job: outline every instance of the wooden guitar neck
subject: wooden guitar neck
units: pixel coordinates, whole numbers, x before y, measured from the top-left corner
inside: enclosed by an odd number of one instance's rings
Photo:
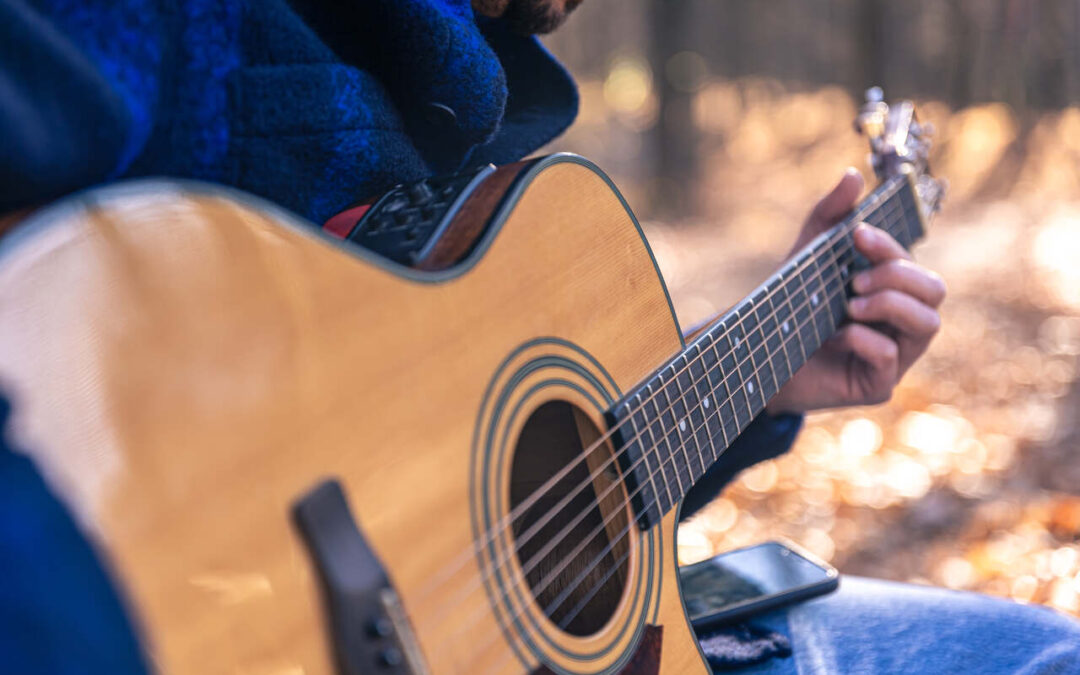
[[[925,227],[911,179],[899,175],[881,184],[842,222],[816,238],[746,298],[699,333],[693,341],[614,406],[610,414],[618,445],[623,448],[623,467],[630,479],[639,526],[648,529],[673,508],[791,377],[845,320],[850,276],[867,262],[854,248],[853,237],[854,226],[863,221],[885,230],[907,249],[922,236]]]

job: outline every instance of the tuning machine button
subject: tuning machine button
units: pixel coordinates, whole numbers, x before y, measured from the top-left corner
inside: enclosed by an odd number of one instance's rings
[[[401,651],[392,647],[390,647],[381,651],[378,657],[379,666],[391,668],[401,665],[403,661],[403,655]]]
[[[378,616],[371,619],[366,626],[366,631],[369,637],[376,638],[383,638],[389,635],[393,632],[393,624],[391,620],[384,616]]]

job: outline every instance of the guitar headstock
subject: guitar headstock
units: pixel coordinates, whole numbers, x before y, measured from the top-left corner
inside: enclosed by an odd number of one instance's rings
[[[856,130],[868,137],[871,148],[870,162],[878,178],[883,181],[897,175],[910,174],[919,199],[924,218],[928,220],[931,215],[940,209],[946,186],[945,180],[934,178],[930,173],[928,157],[933,131],[932,125],[920,123],[917,118],[914,105],[911,101],[903,101],[890,105],[885,102],[881,87],[873,87],[866,92],[866,101],[855,121]]]

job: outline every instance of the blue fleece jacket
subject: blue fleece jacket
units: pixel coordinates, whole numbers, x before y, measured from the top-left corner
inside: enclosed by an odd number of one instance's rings
[[[0,210],[48,201],[74,189],[119,178],[148,175],[182,176],[229,184],[273,200],[319,223],[344,205],[397,182],[455,169],[466,161],[504,163],[519,159],[559,134],[577,114],[577,94],[571,78],[534,38],[513,34],[499,21],[476,22],[468,0],[312,0],[308,2],[215,0],[5,0],[0,3],[0,62]]]
[[[266,197],[318,223],[346,205],[393,184],[456,169],[468,162],[514,162],[557,136],[575,117],[579,100],[572,79],[535,38],[513,34],[501,21],[477,20],[468,0],[33,0],[0,0],[0,212],[43,203],[78,189],[126,177],[166,175],[224,183]],[[117,674],[142,671],[129,626],[93,552],[28,462],[0,444],[0,660],[6,672]],[[786,451],[799,427],[799,418],[758,418],[687,497],[683,514],[699,509],[742,467]]]

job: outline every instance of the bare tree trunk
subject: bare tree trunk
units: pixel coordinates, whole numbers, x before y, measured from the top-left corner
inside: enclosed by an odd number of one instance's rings
[[[692,93],[675,89],[667,74],[669,61],[673,56],[686,48],[686,35],[693,8],[691,0],[653,0],[651,8],[652,38],[649,47],[649,59],[655,80],[659,116],[652,135],[656,182],[653,187],[651,200],[656,216],[667,218],[677,218],[691,211],[698,164],[697,150],[698,136],[692,117]]]
[[[856,5],[857,19],[853,22],[856,30],[856,52],[858,61],[854,70],[855,80],[852,84],[853,93],[858,101],[866,89],[875,85],[887,86],[885,69],[884,24],[884,8],[881,0],[860,0]]]

